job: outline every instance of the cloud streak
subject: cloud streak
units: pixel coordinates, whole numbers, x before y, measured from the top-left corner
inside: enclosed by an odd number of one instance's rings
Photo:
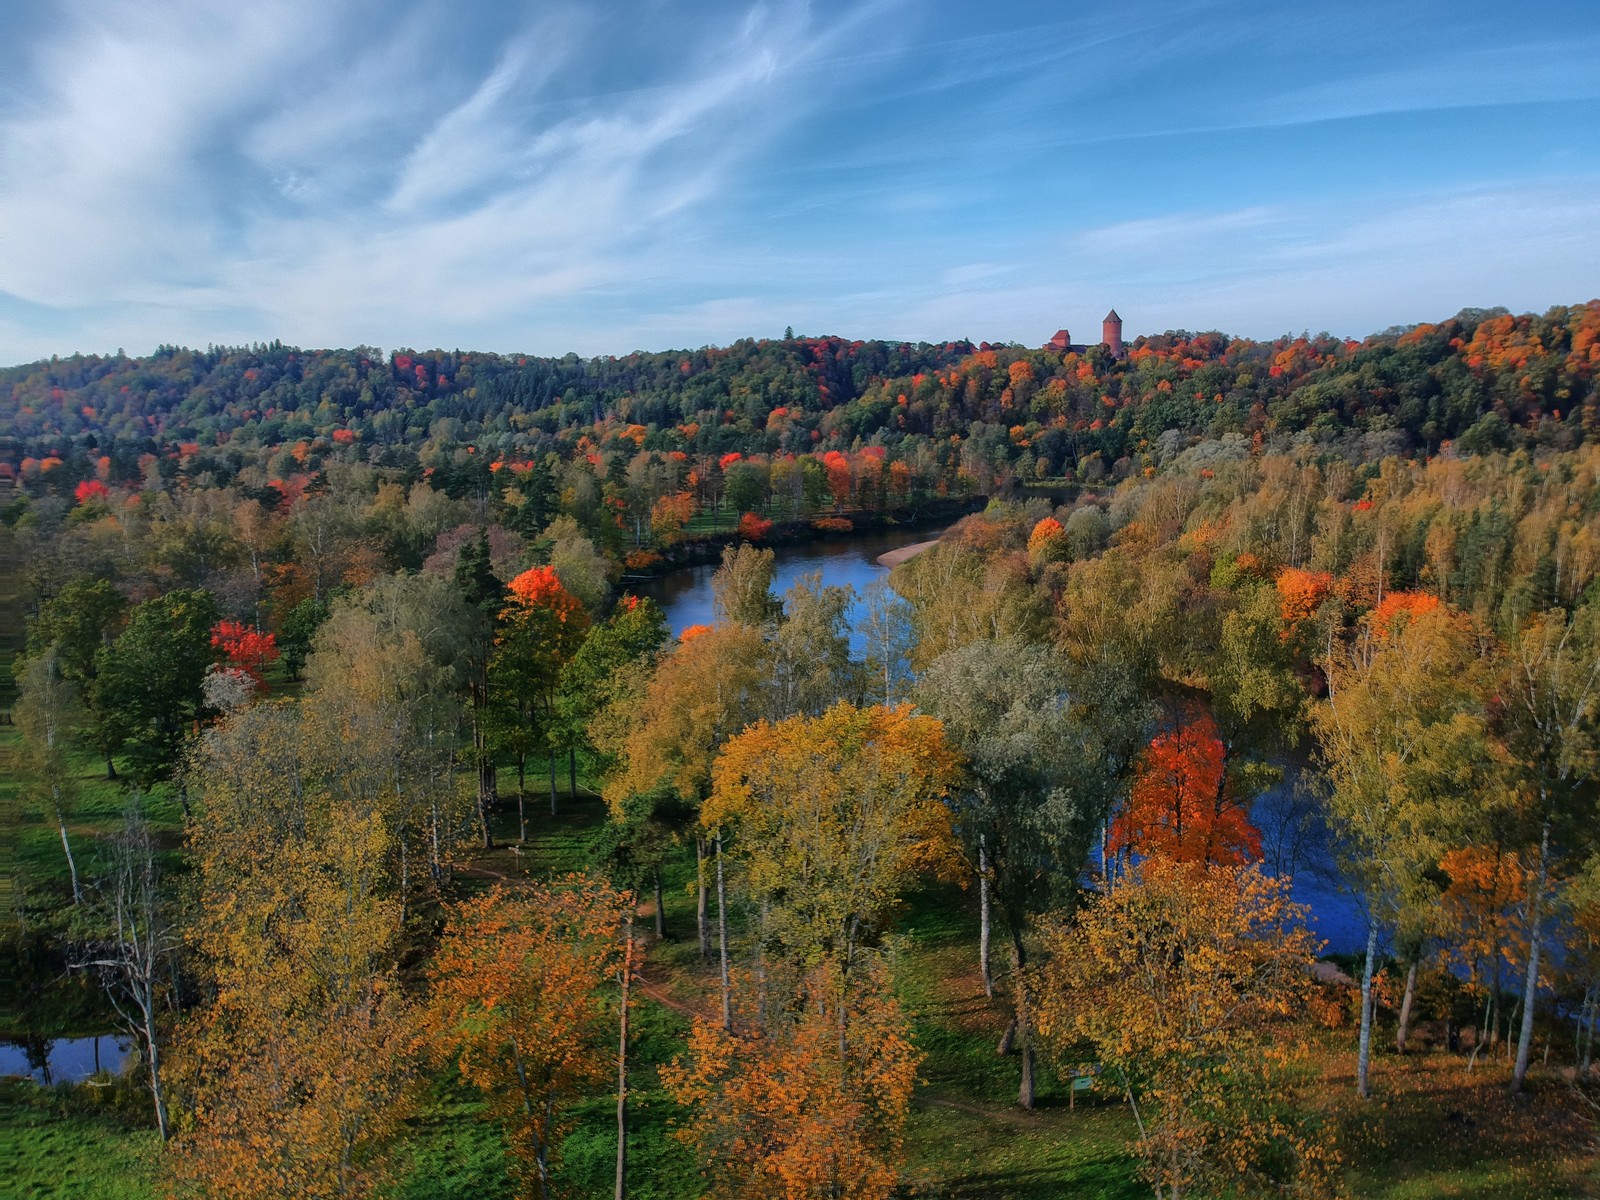
[[[452,345],[591,353],[718,341],[793,325],[858,334],[1036,339],[1114,301],[1132,321],[1268,332],[1308,324],[1352,332],[1449,311],[1455,304],[1576,300],[1600,262],[1594,194],[1600,154],[1591,36],[1532,39],[1489,51],[1466,44],[1476,13],[1426,55],[1388,47],[1322,65],[1317,27],[1281,29],[1242,0],[1223,7],[1021,11],[1014,20],[949,0],[779,0],[694,6],[693,16],[652,3],[443,4],[443,0],[259,0],[255,2],[83,0],[20,32],[17,69],[0,85],[0,362],[81,349],[281,339],[306,344]],[[1509,129],[1518,105],[1561,104],[1563,128],[1532,121],[1514,162],[1460,152]]]

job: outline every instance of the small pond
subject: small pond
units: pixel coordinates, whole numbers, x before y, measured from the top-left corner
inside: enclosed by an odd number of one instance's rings
[[[0,1076],[26,1077],[42,1084],[77,1083],[102,1071],[119,1073],[132,1055],[132,1042],[116,1034],[87,1037],[44,1039],[28,1043],[9,1041],[0,1042]]]

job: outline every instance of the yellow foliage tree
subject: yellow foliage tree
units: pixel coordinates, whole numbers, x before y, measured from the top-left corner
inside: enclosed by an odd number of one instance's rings
[[[191,933],[208,999],[181,1025],[175,1045],[174,1080],[190,1114],[178,1132],[171,1164],[179,1193],[211,1197],[363,1197],[379,1193],[391,1176],[390,1148],[412,1106],[415,1011],[399,986],[396,958],[403,912],[391,875],[392,834],[379,807],[355,804],[325,786],[306,765],[302,726],[292,705],[249,709],[206,737],[193,777],[204,797],[188,841],[198,875],[198,915]]]
[[[1307,910],[1288,901],[1287,885],[1251,867],[1180,863],[1157,857],[1146,861],[1049,939],[1051,955],[1041,977],[1040,1030],[1061,1057],[1078,1058],[1086,1045],[1109,1083],[1124,1094],[1138,1126],[1142,1172],[1160,1200],[1179,1200],[1189,1194],[1317,1195],[1329,1191],[1337,1159],[1327,1139],[1291,1112],[1281,1072],[1298,1054],[1304,1039],[1296,1019],[1310,999],[1316,943],[1303,924]]]
[[[903,891],[914,880],[932,875],[959,876],[961,859],[944,798],[957,777],[958,761],[935,718],[915,714],[910,706],[858,708],[843,701],[816,717],[797,716],[777,723],[761,722],[730,741],[716,763],[712,794],[701,810],[706,827],[735,830],[748,888],[765,917],[764,941],[808,967],[827,957],[848,978],[858,948],[880,931]]]

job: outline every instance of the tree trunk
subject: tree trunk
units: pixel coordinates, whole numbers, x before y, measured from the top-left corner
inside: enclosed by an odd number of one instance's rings
[[[717,892],[718,900],[718,945],[720,964],[722,1023],[725,1030],[731,1030],[731,991],[728,950],[728,941],[722,839],[720,831],[715,838]]]
[[[118,777],[111,754],[109,752],[105,755],[106,777],[107,781],[116,781]]]
[[[1016,1010],[1017,1039],[1021,1057],[1021,1075],[1017,1104],[1026,1109],[1033,1109],[1035,1100],[1034,1063],[1034,1049],[1031,1029],[1026,974],[1026,952],[1020,931],[1012,930],[1014,977],[1013,986]]]
[[[1357,1085],[1358,1096],[1363,1099],[1369,1098],[1369,1073],[1373,1010],[1373,995],[1372,986],[1378,937],[1378,921],[1374,916],[1369,919],[1369,927],[1365,959],[1361,983],[1361,1018],[1358,1048]]]
[[[527,843],[527,822],[525,804],[526,796],[525,779],[526,757],[525,753],[518,753],[518,795],[519,843]]]
[[[160,1137],[165,1144],[169,1137],[168,1115],[161,1080],[159,1051],[153,1016],[153,997],[144,1009],[145,1023],[144,1027],[148,1068],[150,1077],[149,1081]]]
[[[993,999],[993,983],[990,952],[991,934],[991,911],[986,842],[984,837],[980,835],[979,849],[980,921],[979,948],[981,977],[986,997]]]
[[[617,1122],[618,1136],[614,1200],[624,1200],[626,1175],[628,1122],[627,1118],[629,1001],[631,975],[633,968],[632,914],[626,921],[626,938],[621,981],[621,997],[619,1031]]]
[[[569,745],[568,749],[569,787],[569,798],[575,802],[578,792],[576,777],[576,758],[574,746]]]
[[[668,936],[665,914],[663,881],[660,869],[658,865],[653,871],[653,877],[655,901],[655,930],[658,940],[665,940]]]
[[[74,907],[81,904],[81,894],[79,878],[70,844],[67,827],[63,813],[58,809],[57,814],[59,835],[69,869]]]
[[[702,836],[697,836],[695,842],[697,874],[697,928],[701,961],[709,961],[711,957],[711,944],[708,917],[708,890],[705,865],[706,855],[706,839]]]
[[[1396,1035],[1396,1051],[1403,1055],[1406,1051],[1406,1047],[1411,1013],[1415,996],[1419,965],[1418,961],[1413,960],[1409,966]]]
[[[1014,1049],[1017,1025],[1014,1017],[1008,1023],[996,1048],[996,1055],[1003,1058],[1009,1056]]]
[[[494,794],[492,783],[493,766],[492,760],[486,752],[480,751],[478,759],[478,783],[477,808],[480,825],[482,847],[485,851],[493,849],[494,844],[490,816],[490,810]]]
[[[1514,1070],[1510,1088],[1513,1095],[1523,1091],[1530,1058],[1537,993],[1542,934],[1542,914],[1543,894],[1548,881],[1548,866],[1550,835],[1550,822],[1547,818],[1542,828],[1537,879],[1535,888],[1529,899],[1529,951],[1522,998],[1521,1024]]]
[[[1585,1027],[1584,1051],[1581,1063],[1582,1072],[1586,1077],[1591,1069],[1597,1011],[1600,1007],[1600,997],[1592,996]]]
[[[548,766],[551,814],[553,817],[558,815],[557,776],[554,751],[548,755]]]

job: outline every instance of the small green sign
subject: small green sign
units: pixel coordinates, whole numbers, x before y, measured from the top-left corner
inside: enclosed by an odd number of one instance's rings
[[[1073,1090],[1088,1090],[1092,1088],[1093,1082],[1092,1078],[1085,1076],[1079,1076],[1074,1079],[1072,1083]]]

